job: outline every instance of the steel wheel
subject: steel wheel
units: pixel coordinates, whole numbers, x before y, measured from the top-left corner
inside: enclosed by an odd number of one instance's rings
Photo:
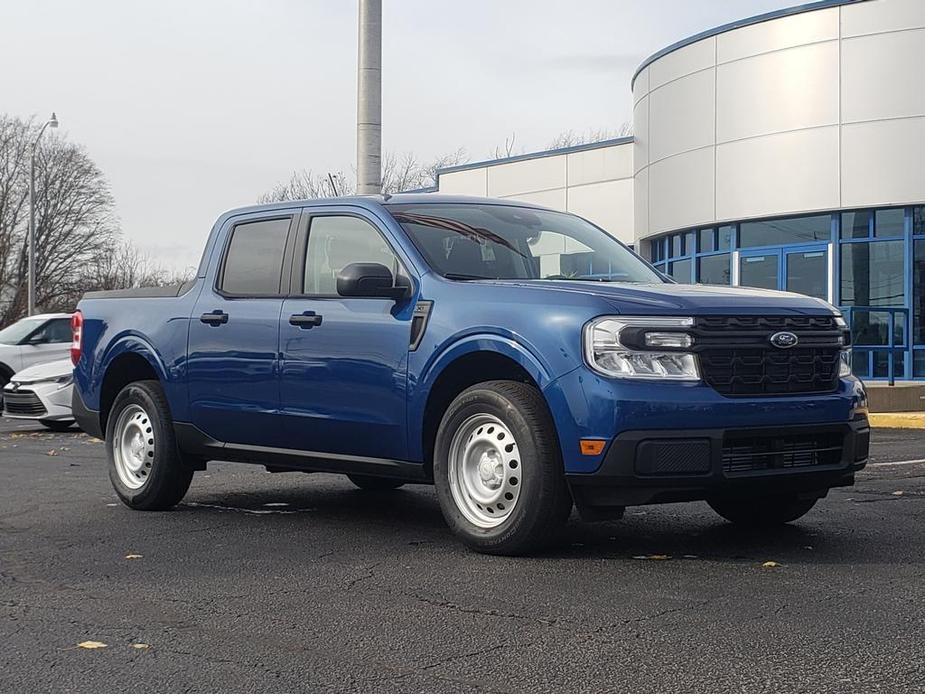
[[[155,458],[155,441],[152,424],[149,416],[142,407],[136,404],[131,404],[121,411],[116,422],[111,443],[115,468],[121,482],[130,489],[140,489],[146,482]]]
[[[521,488],[521,464],[517,443],[507,426],[498,418],[489,414],[477,414],[465,420],[455,433],[451,442],[448,459],[449,487],[456,506],[469,522],[481,528],[493,528],[504,522],[516,506]]]

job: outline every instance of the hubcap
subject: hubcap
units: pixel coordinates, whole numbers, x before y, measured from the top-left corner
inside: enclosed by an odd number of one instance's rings
[[[112,445],[113,456],[117,473],[122,483],[132,489],[138,489],[145,484],[154,461],[155,451],[155,441],[152,423],[144,408],[132,403],[119,414],[114,430]]]
[[[474,525],[484,528],[496,527],[507,519],[516,505],[521,487],[521,464],[517,443],[507,426],[499,418],[489,414],[478,414],[467,419],[458,429],[451,442],[448,461],[449,484],[453,499],[460,512]]]

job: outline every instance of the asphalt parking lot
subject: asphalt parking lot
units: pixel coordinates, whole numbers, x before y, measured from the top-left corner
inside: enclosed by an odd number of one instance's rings
[[[171,513],[138,513],[122,507],[109,487],[102,445],[80,433],[58,434],[0,419],[0,692],[391,692],[395,691],[588,692],[925,692],[925,460],[925,431],[877,430],[870,465],[853,489],[836,490],[801,522],[774,533],[741,532],[721,522],[704,503],[630,509],[624,521],[586,525],[573,516],[561,548],[531,560],[469,554],[449,536],[430,487],[410,487],[387,493],[361,492],[337,475],[270,474],[254,467],[215,463],[197,476],[184,503]],[[87,640],[108,644],[92,651],[76,645]]]

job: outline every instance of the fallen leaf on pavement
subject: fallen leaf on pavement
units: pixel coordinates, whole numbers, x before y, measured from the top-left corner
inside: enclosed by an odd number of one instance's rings
[[[760,565],[764,568],[774,568],[779,567],[782,565],[781,564],[775,561],[767,561]]]
[[[107,648],[108,644],[97,641],[88,640],[80,643],[78,645],[79,648],[88,649],[96,649]]]
[[[142,650],[150,649],[152,647],[148,644],[144,643],[134,643],[130,645],[133,649]]]
[[[56,456],[58,455],[56,450],[54,449],[52,449],[47,452],[48,457],[49,456]]]
[[[127,554],[124,559],[131,560],[140,559],[144,556],[140,554]]]
[[[905,493],[901,490],[897,490],[892,493],[892,495],[897,496],[901,496]]]

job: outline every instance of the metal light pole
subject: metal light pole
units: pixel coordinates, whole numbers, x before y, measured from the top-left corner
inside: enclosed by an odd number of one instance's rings
[[[359,0],[357,135],[357,182],[358,194],[381,194],[381,0]]]
[[[28,249],[27,315],[32,316],[35,312],[35,275],[36,271],[35,256],[35,167],[36,155],[39,142],[47,127],[58,128],[58,122],[54,111],[49,120],[44,123],[31,146],[30,167],[29,210]]]

